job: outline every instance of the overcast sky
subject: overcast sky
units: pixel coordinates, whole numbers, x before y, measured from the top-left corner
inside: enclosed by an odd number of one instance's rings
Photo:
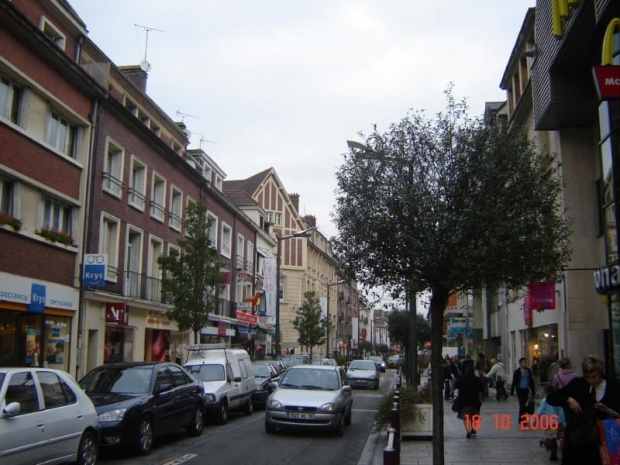
[[[273,166],[289,193],[300,193],[300,213],[316,215],[320,231],[329,237],[337,233],[330,216],[334,206],[335,171],[342,162],[348,139],[359,140],[358,131],[369,133],[374,123],[382,131],[405,116],[409,109],[425,110],[430,118],[445,107],[444,89],[453,81],[455,97],[468,99],[471,115],[482,115],[485,102],[506,99],[498,86],[528,8],[535,5],[535,0],[178,0],[69,0],[88,28],[90,38],[118,65],[139,64],[145,57],[146,31],[135,24],[164,31],[150,31],[146,58],[151,64],[146,93],[175,121],[182,120],[177,111],[187,115],[184,120],[192,134],[190,148],[198,148],[200,139],[210,140],[201,146],[227,174],[227,180],[243,179]]]

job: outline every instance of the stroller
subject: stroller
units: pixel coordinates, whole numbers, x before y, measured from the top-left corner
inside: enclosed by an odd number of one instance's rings
[[[495,398],[499,401],[508,399],[509,395],[506,389],[506,382],[502,377],[498,375],[496,378],[495,384],[496,394]]]

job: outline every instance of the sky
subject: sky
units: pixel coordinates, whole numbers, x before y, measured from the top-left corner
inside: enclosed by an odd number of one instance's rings
[[[343,163],[348,140],[362,140],[358,133],[370,133],[375,124],[380,132],[405,117],[409,110],[423,110],[430,119],[445,107],[445,90],[451,82],[456,99],[467,99],[471,116],[481,116],[487,101],[505,101],[505,92],[498,87],[528,8],[535,6],[535,0],[176,0],[68,0],[85,23],[90,37],[117,66],[138,64],[145,59],[151,64],[146,93],[175,121],[183,120],[192,134],[190,148],[202,148],[225,171],[227,180],[244,179],[273,166],[288,192],[300,194],[300,214],[316,216],[319,231],[329,238],[338,234],[331,216],[334,210],[337,168]]]

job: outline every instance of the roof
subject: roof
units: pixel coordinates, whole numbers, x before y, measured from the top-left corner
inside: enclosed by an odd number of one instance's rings
[[[252,197],[247,191],[243,190],[225,190],[225,194],[238,206],[260,206]]]
[[[223,190],[228,194],[229,191],[244,191],[251,195],[255,193],[258,189],[260,185],[274,168],[269,168],[248,178],[244,180],[239,180],[223,181]]]

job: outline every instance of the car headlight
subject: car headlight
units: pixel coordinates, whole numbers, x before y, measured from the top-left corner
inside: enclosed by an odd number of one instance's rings
[[[98,415],[98,420],[101,422],[105,422],[122,421],[127,409],[117,409],[104,412]]]
[[[265,386],[261,385],[257,385],[256,388],[257,391],[261,391],[265,390]]]
[[[330,402],[320,406],[319,409],[321,411],[331,412],[335,411],[336,407],[334,403]]]
[[[215,403],[216,399],[215,395],[213,394],[205,394],[204,398],[206,403]]]
[[[268,402],[268,408],[274,410],[276,410],[283,409],[283,405],[278,401],[274,399],[270,399]]]

